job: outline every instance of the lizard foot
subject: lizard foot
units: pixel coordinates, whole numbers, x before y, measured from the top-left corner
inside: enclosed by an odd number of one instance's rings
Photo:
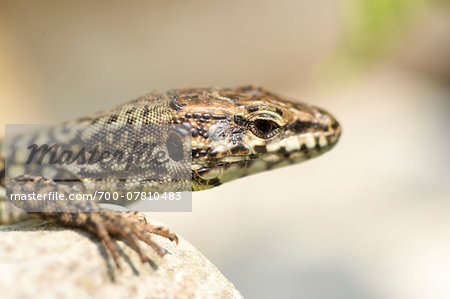
[[[156,226],[148,223],[141,213],[135,212],[100,211],[102,212],[87,213],[85,217],[90,219],[83,223],[89,223],[88,230],[95,234],[100,238],[112,257],[118,269],[120,267],[119,258],[119,254],[112,241],[111,236],[125,239],[138,255],[143,263],[149,259],[144,255],[137,241],[143,241],[152,247],[157,253],[161,257],[165,255],[166,251],[151,239],[151,234],[155,234],[176,242],[178,245],[178,239],[177,235],[171,232],[167,228],[160,226]]]

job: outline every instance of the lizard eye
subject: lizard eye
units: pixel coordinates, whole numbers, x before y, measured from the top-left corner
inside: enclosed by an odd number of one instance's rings
[[[257,136],[261,138],[267,139],[273,137],[278,131],[280,127],[277,123],[271,120],[265,119],[257,119],[251,123],[251,131]]]

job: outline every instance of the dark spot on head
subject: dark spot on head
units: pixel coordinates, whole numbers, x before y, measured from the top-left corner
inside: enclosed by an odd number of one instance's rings
[[[281,116],[283,116],[283,112],[280,108],[276,108],[276,113],[277,113]]]
[[[197,137],[199,134],[198,130],[194,128],[194,129],[191,130],[192,137]]]
[[[187,113],[186,112],[185,117],[188,118],[192,117],[192,113]]]
[[[266,153],[267,151],[267,147],[264,145],[256,145],[254,148],[255,152],[258,153],[263,154],[261,153]]]
[[[226,119],[227,117],[227,115],[222,114],[220,115],[214,114],[213,113],[212,118],[217,119]]]
[[[231,149],[231,153],[234,154],[244,154],[248,152],[247,148],[242,144],[240,142],[239,144],[235,146],[232,148]]]
[[[201,118],[202,116],[202,114],[200,113],[194,113],[193,116],[195,118]]]
[[[214,157],[217,156],[218,152],[216,149],[211,149],[208,154],[210,157]]]
[[[303,122],[299,120],[295,121],[289,128],[295,132],[302,132],[306,130],[307,129],[311,128],[314,125],[310,122]]]
[[[240,115],[235,115],[234,118],[234,122],[239,125],[244,125],[245,123],[245,119]]]
[[[248,112],[252,113],[253,112],[257,111],[259,108],[260,107],[254,106],[250,107],[247,108]]]

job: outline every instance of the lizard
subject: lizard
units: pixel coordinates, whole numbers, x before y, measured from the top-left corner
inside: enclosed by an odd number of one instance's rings
[[[338,121],[328,112],[320,108],[288,99],[260,86],[250,85],[232,89],[228,88],[191,88],[175,89],[164,92],[152,92],[110,109],[71,121],[68,123],[92,125],[132,124],[137,125],[153,124],[160,125],[176,125],[185,129],[190,138],[189,188],[193,191],[209,189],[229,181],[260,172],[298,163],[317,156],[333,148],[339,139],[342,130]],[[143,262],[147,261],[137,241],[142,241],[148,244],[162,257],[165,253],[164,249],[151,239],[152,234],[160,235],[178,243],[178,236],[165,227],[153,225],[137,212],[125,212],[113,211],[103,208],[97,202],[84,202],[75,206],[65,206],[60,203],[53,203],[49,206],[53,209],[28,213],[33,217],[47,220],[61,226],[75,228],[87,231],[98,237],[110,254],[116,266],[120,268],[119,254],[113,243],[114,238],[123,238],[135,250]],[[13,185],[13,192],[25,192],[35,188],[26,183],[31,182],[44,184],[46,190],[59,190],[64,193],[72,192],[65,185],[61,186],[48,178],[22,173],[11,181],[23,183],[18,187]],[[12,158],[3,150],[0,157],[0,182],[4,188],[8,183],[5,177],[5,161]],[[151,190],[156,186],[147,184],[143,178],[140,183],[141,189]],[[123,142],[119,142],[121,146],[130,147],[130,141],[121,136]],[[83,184],[85,178],[78,173],[78,180]],[[132,181],[141,180],[138,175]],[[89,144],[96,140],[87,140]]]

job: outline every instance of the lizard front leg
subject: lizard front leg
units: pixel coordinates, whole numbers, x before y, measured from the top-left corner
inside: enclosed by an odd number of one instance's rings
[[[121,238],[126,240],[139,256],[142,262],[146,262],[148,259],[143,253],[137,241],[143,241],[152,247],[162,257],[167,252],[151,239],[151,234],[156,234],[178,243],[178,237],[166,228],[149,224],[138,212],[132,212],[114,211],[102,208],[97,203],[90,201],[76,202],[70,201],[51,201],[44,203],[41,201],[30,201],[26,200],[13,203],[14,205],[26,211],[33,217],[47,220],[59,225],[67,227],[72,227],[91,232],[100,239],[112,257],[117,268],[120,268],[119,254],[111,238]],[[63,194],[68,198],[68,194],[76,192],[67,185],[62,184],[58,184],[51,180],[38,176],[23,175],[12,180],[8,183],[7,194],[8,198],[12,194],[23,194],[57,192]]]

